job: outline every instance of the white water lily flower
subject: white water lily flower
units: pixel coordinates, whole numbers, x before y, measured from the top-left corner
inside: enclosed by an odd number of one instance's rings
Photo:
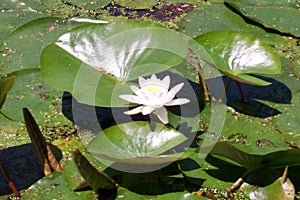
[[[131,85],[131,89],[136,95],[123,94],[119,96],[121,98],[127,101],[134,103],[140,104],[142,105],[130,110],[123,113],[130,115],[141,113],[145,115],[149,114],[153,112],[164,124],[168,123],[167,109],[163,106],[172,106],[185,104],[191,101],[186,98],[180,98],[174,99],[175,95],[180,91],[184,84],[184,83],[178,84],[168,91],[170,84],[170,77],[168,76],[164,77],[162,80],[158,79],[154,73],[149,79],[145,79],[139,76],[139,82],[140,88]]]

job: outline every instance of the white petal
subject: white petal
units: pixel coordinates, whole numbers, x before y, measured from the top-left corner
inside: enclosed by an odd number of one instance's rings
[[[181,90],[184,84],[185,83],[182,83],[178,84],[171,89],[168,93],[165,99],[166,103],[167,102],[173,99],[177,93]]]
[[[124,100],[134,103],[141,104],[143,104],[143,102],[138,96],[126,94],[123,94],[118,96]]]
[[[190,100],[186,98],[177,98],[179,99],[175,99],[168,102],[163,105],[165,106],[172,106],[185,104],[190,102]]]
[[[138,92],[139,88],[136,86],[130,86],[131,89],[135,94],[137,90]]]
[[[170,76],[166,76],[162,81],[162,83],[164,86],[164,87],[168,89],[170,85]]]
[[[157,76],[154,74],[152,74],[150,80],[152,80],[156,81],[157,80]],[[148,78],[148,80],[149,80],[149,79]]]
[[[143,102],[144,102],[145,98],[145,96],[142,90],[139,88],[135,86],[132,86],[130,87],[133,92],[137,95],[141,102]],[[141,104],[143,103],[139,103]]]
[[[144,106],[142,109],[142,113],[143,115],[147,115],[154,111],[155,107],[153,106]]]
[[[127,111],[124,112],[124,114],[128,115],[132,115],[137,114],[141,112],[143,108],[143,106],[138,106],[140,107],[137,107],[131,110]]]
[[[146,81],[147,80],[142,77],[139,77],[139,85],[142,86],[143,86]]]
[[[161,108],[156,108],[154,113],[155,113],[162,123],[166,124],[170,121],[168,121],[168,116],[167,111],[165,107],[159,107]]]

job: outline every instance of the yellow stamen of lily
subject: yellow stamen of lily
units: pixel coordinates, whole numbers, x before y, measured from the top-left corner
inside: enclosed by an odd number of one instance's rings
[[[163,89],[162,87],[154,85],[150,85],[145,88],[148,92],[153,93],[161,92]]]

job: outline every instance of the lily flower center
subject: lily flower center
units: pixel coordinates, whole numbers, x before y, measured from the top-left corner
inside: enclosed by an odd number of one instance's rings
[[[162,86],[152,85],[148,85],[150,86],[146,86],[145,88],[147,92],[151,93],[155,93],[162,92],[164,88],[160,87]]]
[[[145,104],[145,105],[149,105],[159,108],[157,107],[161,107],[165,102],[164,101],[165,96],[167,95],[168,89],[160,85],[156,84],[148,84],[150,85],[146,85],[141,88],[143,92],[145,99],[146,99]]]

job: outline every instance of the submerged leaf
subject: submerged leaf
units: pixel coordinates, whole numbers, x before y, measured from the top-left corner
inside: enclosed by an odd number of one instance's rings
[[[3,105],[6,98],[7,92],[10,90],[14,83],[15,79],[15,77],[13,76],[9,77],[7,77],[3,79],[0,79],[0,110],[2,106]]]
[[[29,135],[36,154],[41,165],[43,169],[45,175],[47,175],[51,174],[52,170],[59,172],[63,172],[59,162],[56,159],[50,148],[49,144],[47,143],[33,117],[27,108],[24,108],[23,111],[26,127]]]
[[[80,173],[87,183],[96,191],[100,189],[107,189],[111,190],[117,187],[117,183],[106,174],[103,172],[96,169],[82,154],[78,149],[76,149],[73,154],[75,162]]]

